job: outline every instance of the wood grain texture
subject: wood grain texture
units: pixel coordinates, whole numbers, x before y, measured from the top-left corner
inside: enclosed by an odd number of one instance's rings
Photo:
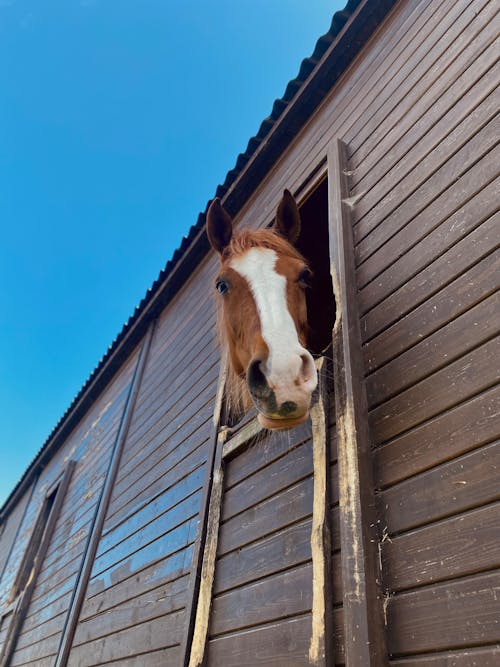
[[[500,412],[500,385],[495,386],[460,404],[402,435],[376,450],[375,454],[377,482],[379,488],[388,486],[462,454],[498,437],[498,416]]]
[[[500,468],[500,441],[496,441],[402,482],[382,492],[380,502],[386,509],[385,520],[389,534],[397,533],[442,518],[443,516],[457,514],[461,511],[497,500],[500,496],[500,486],[497,481]]]
[[[496,643],[500,641],[499,605],[500,576],[498,572],[478,575],[453,582],[448,582],[409,593],[398,594],[390,598],[388,606],[389,650],[393,656],[403,654],[452,649],[467,646]]]
[[[390,399],[370,412],[370,424],[375,442],[380,443],[388,440],[451,407],[471,396],[487,389],[498,381],[498,369],[491,361],[500,357],[500,338],[498,337],[483,344],[471,352]]]
[[[385,584],[393,591],[415,587],[471,574],[500,567],[500,547],[499,543],[500,527],[500,503],[493,503],[428,525],[385,541],[382,545],[382,554],[386,575]]]

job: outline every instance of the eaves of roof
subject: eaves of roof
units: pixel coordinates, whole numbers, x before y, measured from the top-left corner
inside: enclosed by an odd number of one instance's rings
[[[240,210],[264,176],[276,162],[287,146],[319,105],[398,0],[348,0],[343,10],[334,13],[329,31],[318,39],[312,55],[302,61],[297,77],[288,83],[283,97],[274,102],[270,116],[263,121],[256,135],[250,139],[245,152],[239,155],[234,168],[228,172],[223,183],[217,187],[215,195],[221,198],[226,209],[234,216]],[[209,249],[208,241],[204,229],[208,202],[204,212],[199,214],[198,219],[134,311],[48,437],[0,509],[1,523],[34,478],[44,467],[100,393],[131,353],[144,334],[151,320],[155,319],[178,291]]]

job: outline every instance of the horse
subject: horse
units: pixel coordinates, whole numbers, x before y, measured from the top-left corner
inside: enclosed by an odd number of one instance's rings
[[[214,285],[220,305],[220,326],[222,338],[227,347],[230,373],[242,380],[242,385],[257,409],[259,424],[268,429],[291,428],[307,420],[312,396],[317,384],[317,372],[313,358],[307,347],[307,320],[306,291],[311,285],[312,273],[306,261],[294,246],[299,236],[301,224],[299,209],[292,194],[286,189],[277,208],[274,228],[235,231],[232,218],[223,207],[219,198],[213,200],[207,212],[206,231],[211,246],[219,254],[220,266]]]

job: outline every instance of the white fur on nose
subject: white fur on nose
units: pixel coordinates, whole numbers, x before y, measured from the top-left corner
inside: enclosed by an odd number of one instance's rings
[[[304,366],[314,365],[311,355],[300,344],[294,322],[288,309],[286,293],[286,278],[275,270],[277,255],[275,251],[265,248],[252,248],[240,257],[233,258],[230,263],[231,267],[247,280],[254,298],[260,319],[262,337],[269,348],[269,355],[264,372],[272,389],[278,390],[277,401],[296,400],[296,392],[312,392],[316,385],[316,378],[302,378]],[[296,380],[303,380],[304,387],[297,386]],[[286,389],[286,396],[282,393],[281,389]]]

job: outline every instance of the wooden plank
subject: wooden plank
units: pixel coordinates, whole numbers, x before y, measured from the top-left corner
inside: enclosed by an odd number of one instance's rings
[[[158,617],[166,616],[165,623],[168,624],[168,615],[185,608],[188,583],[188,576],[186,575],[164,586],[144,592],[123,604],[113,607],[112,612],[102,611],[78,624],[72,646],[75,647],[124,630]]]
[[[378,443],[388,440],[472,396],[486,389],[498,381],[498,370],[490,360],[500,358],[500,337],[497,338],[485,343],[468,354],[390,399],[370,412],[370,423],[374,440]]]
[[[461,122],[447,134],[440,141],[421,161],[416,163],[405,174],[404,163],[396,165],[397,169],[390,173],[379,183],[377,188],[372,189],[355,204],[355,237],[358,243],[382,222],[387,220],[396,209],[402,210],[407,208],[400,202],[409,202],[424,187],[430,176],[434,177],[441,167],[449,161],[471,138],[480,133],[483,126],[495,116],[500,99],[497,85],[493,84],[489,93],[482,101],[477,94],[475,101],[477,105],[468,111]],[[496,48],[500,47],[500,37]],[[450,183],[445,181],[446,186]],[[483,155],[485,151],[478,154]]]
[[[179,476],[175,482],[134,514],[129,515],[126,522],[120,524],[101,537],[96,555],[96,559],[106,552],[148,525],[167,512],[202,486],[205,472],[201,466],[183,476]]]
[[[102,535],[106,535],[155,500],[163,491],[172,487],[176,480],[181,479],[190,474],[203,465],[207,458],[208,438],[202,439],[202,435],[206,435],[207,425],[203,424],[200,432],[196,432],[182,442],[174,451],[169,453],[160,463],[157,470],[158,476],[150,482],[146,478],[143,485],[136,484],[131,487],[131,493],[127,496],[127,500],[108,522]]]
[[[393,49],[397,54],[397,58],[391,59],[391,52],[386,52],[384,57],[392,62],[387,74],[379,79],[377,86],[367,90],[368,99],[371,103],[372,113],[368,115],[364,106],[363,112],[342,135],[351,147],[348,156],[353,156],[358,148],[369,139],[370,134],[385,124],[387,118],[402,98],[406,97],[419,74],[423,74],[433,64],[432,57],[435,52],[434,47],[450,25],[454,24],[458,10],[457,3],[441,2],[438,10],[433,3],[418,18],[410,33],[406,37],[405,43],[399,49]],[[445,50],[441,41],[440,49]],[[381,129],[376,135],[380,135]]]
[[[108,523],[122,507],[124,503],[123,498],[129,499],[131,495],[131,488],[138,484],[140,489],[144,489],[144,477],[148,475],[154,479],[160,476],[161,466],[158,465],[186,439],[187,439],[211,418],[210,408],[213,404],[215,388],[215,384],[212,377],[208,384],[200,395],[189,406],[185,406],[181,414],[169,424],[167,423],[162,426],[161,430],[154,434],[150,442],[144,442],[145,456],[138,467],[128,473],[129,485],[124,485],[125,475],[118,487],[107,519]],[[209,436],[209,433],[204,433],[202,440]]]
[[[436,206],[435,215],[421,215],[403,229],[359,268],[358,275],[360,313],[364,314],[406,283],[447,252],[485,221],[497,212],[499,183],[497,174],[500,149],[490,152],[476,163],[462,180],[452,185],[447,192],[446,202],[442,202],[443,206]]]
[[[388,533],[392,535],[441,518],[448,515],[457,514],[468,509],[497,500],[500,496],[500,486],[498,482],[498,470],[500,466],[500,441],[496,441],[407,480],[387,489],[381,493],[381,502],[385,508],[384,520],[387,526]]]
[[[478,447],[498,437],[498,415],[500,411],[500,384],[447,411],[418,427],[407,432],[383,446],[375,450],[377,488],[384,488]],[[439,449],[435,444],[440,443]]]
[[[362,319],[362,326],[364,341],[368,340],[434,295],[465,271],[471,268],[489,254],[494,254],[497,259],[498,237],[496,233],[500,218],[500,213],[496,213],[484,222],[469,235],[446,252],[444,256],[437,259],[417,275],[410,279],[382,302],[382,307],[372,309]],[[498,276],[493,275],[493,281],[494,287],[498,287]]]
[[[388,636],[389,650],[393,656],[410,653],[445,650],[481,644],[492,644],[500,641],[499,606],[500,572],[479,575],[418,590],[414,592],[395,595],[388,600]]]
[[[311,475],[304,479],[243,512],[230,519],[222,524],[220,530],[218,552],[220,556],[273,533],[312,515],[313,480]]]
[[[217,443],[211,476],[211,484],[207,485],[207,501],[209,496],[206,521],[206,534],[203,547],[203,556],[199,573],[200,581],[198,586],[192,585],[192,596],[197,598],[196,604],[192,604],[191,614],[195,613],[192,625],[191,620],[185,631],[183,664],[187,664],[191,667],[199,667],[204,663],[211,607],[221,509],[224,479],[224,471],[222,457],[223,446],[227,436],[227,429],[223,428],[218,430]],[[226,362],[224,362],[224,369],[219,386],[218,404],[214,421],[214,427],[218,429],[222,405],[222,398],[226,375]],[[200,538],[200,556],[202,541]]]
[[[493,504],[426,526],[383,542],[382,549],[386,587],[392,592],[428,584],[442,580],[460,577],[500,567],[500,548],[499,544],[500,526],[500,503]]]
[[[179,644],[184,621],[184,609],[134,626],[76,647],[72,647],[68,661],[68,665],[74,665],[80,667],[89,667],[115,661]]]
[[[489,90],[489,79],[495,75],[494,65],[496,54],[494,47],[477,31],[477,25],[464,34],[473,38],[447,69],[435,79],[420,98],[418,104],[405,104],[405,109],[397,108],[404,112],[395,116],[396,123],[386,134],[383,142],[370,147],[369,153],[362,158],[363,145],[355,158],[358,166],[354,171],[352,179],[354,193],[358,193],[361,189],[368,190],[396,164],[406,157],[416,161],[427,151],[432,149],[438,138],[454,128],[462,118],[463,111],[473,105],[472,97],[477,95],[476,88],[480,86],[485,90]],[[359,168],[359,161],[363,162],[362,169]],[[491,24],[487,22],[487,30]]]
[[[147,465],[148,459],[155,460],[161,455],[161,445],[165,446],[165,441],[182,428],[189,427],[190,417],[195,416],[195,411],[205,405],[209,399],[213,401],[218,373],[217,361],[215,359],[209,371],[202,379],[195,376],[196,381],[186,394],[182,398],[182,402],[164,405],[165,409],[155,424],[151,424],[146,435],[134,440],[130,443],[134,450],[139,445],[142,449],[142,456],[135,457],[131,465],[126,465],[120,472],[120,477],[117,481],[116,495],[113,500],[117,502],[123,489],[127,488],[126,479],[136,480],[149,469]],[[169,441],[169,452],[173,447]],[[143,458],[147,452],[146,460]]]
[[[128,658],[121,658],[119,662],[120,667],[179,667],[181,654],[181,646],[174,646],[169,648],[152,651],[148,651],[145,653]],[[115,661],[108,663],[99,663],[102,665],[116,665]]]
[[[395,201],[393,207],[381,208],[377,212],[377,216],[368,216],[356,226],[356,255],[358,264],[362,263],[381,246],[404,227],[434,201],[445,193],[451,184],[463,176],[475,162],[497,145],[500,125],[500,120],[490,116],[488,122],[481,127],[482,118],[477,120],[479,127],[475,128],[472,137],[462,146],[457,148],[456,152],[436,170],[432,170],[427,180],[422,183],[419,188],[407,194],[405,199]]]
[[[218,560],[215,579],[214,592],[218,594],[230,589],[272,574],[307,561],[311,558],[310,536],[311,532],[311,519],[309,518],[286,528],[239,550],[231,552]]]
[[[354,268],[354,254],[350,210],[346,202],[349,197],[347,174],[346,146],[338,140],[332,143],[328,156],[329,187],[330,252],[332,281],[334,286],[337,310],[337,319],[333,332],[334,372],[339,482],[341,552],[345,633],[345,659],[350,667],[374,667],[386,664],[385,631],[383,625],[379,571],[375,507],[373,492],[371,445],[368,425],[364,373],[356,298],[356,284]]]
[[[213,639],[209,643],[207,665],[217,667],[222,665],[228,667],[304,667],[309,664],[308,651],[311,629],[311,618],[309,613],[301,616],[284,620],[259,627],[251,628],[242,632],[234,633]],[[333,640],[336,651],[334,660],[339,664],[344,664],[343,639],[343,622],[341,609],[334,612],[334,635]]]
[[[264,437],[239,454],[237,465],[228,464],[225,476],[225,486],[226,492],[246,478],[278,460],[288,452],[310,438],[311,432],[310,424],[307,422],[288,431],[266,432]]]
[[[420,293],[418,300],[423,299],[421,305],[412,309],[411,303],[416,304],[415,295],[409,293],[407,303],[402,293],[398,305],[392,306],[389,298],[376,310],[380,313],[386,309],[389,321],[397,321],[364,346],[364,356],[367,372],[371,372],[418,342],[421,338],[429,335],[491,294],[498,288],[498,277],[500,273],[500,250],[486,255],[483,259],[473,257],[472,267],[460,276],[462,266],[457,266],[458,278],[454,272],[450,275],[448,260],[421,274]],[[475,244],[469,244],[469,254],[474,255]],[[454,257],[458,264],[464,255]],[[433,277],[437,281],[432,283]],[[385,326],[387,321],[380,325]]]
[[[497,667],[500,659],[500,645],[475,648],[468,648],[461,651],[448,651],[444,653],[435,653],[422,656],[413,656],[392,660],[390,662],[391,667],[450,667],[451,664],[454,667]]]
[[[277,493],[286,485],[295,483],[311,474],[313,470],[313,464],[311,454],[311,441],[306,442],[288,452],[281,458],[251,475],[237,485],[226,491],[224,495],[224,503],[221,520],[226,521],[235,515]]]
[[[313,575],[311,562],[304,564],[237,588],[215,597],[211,616],[210,631],[210,638],[236,631],[244,628],[262,624],[311,611],[312,603],[312,588],[311,584]]]
[[[186,519],[198,515],[201,498],[201,490],[199,489],[189,495],[164,514],[158,517],[136,532],[126,538],[100,556],[95,558],[92,566],[91,577],[95,578],[104,572],[114,571],[122,564],[132,565],[131,558],[135,562],[135,555],[141,552],[141,561],[145,554],[145,549],[150,546],[153,551],[157,550],[152,546],[159,540],[163,541],[168,540],[167,536],[174,530],[185,523]]]
[[[106,588],[110,588],[119,582],[132,576],[147,568],[155,562],[159,562],[175,552],[183,549],[193,543],[196,536],[198,517],[197,513],[190,517],[186,517],[185,522],[170,531],[153,542],[145,546],[132,554],[122,563],[115,564],[107,569],[92,576],[89,585],[88,594],[94,594]]]
[[[500,291],[498,291],[426,338],[367,377],[366,383],[368,400],[370,407],[379,404],[467,353],[496,334],[499,328],[498,314],[500,310]]]
[[[185,575],[189,572],[193,551],[193,543],[156,562],[142,570],[134,576],[126,578],[109,588],[100,588],[94,587],[85,600],[80,617],[80,622],[94,616],[99,613],[110,611],[114,608],[133,599],[139,593],[145,593],[161,586],[167,586],[172,582]]]
[[[174,370],[168,369],[163,376],[154,396],[150,398],[145,411],[139,424],[135,424],[134,432],[130,434],[126,460],[124,461],[123,474],[128,474],[129,470],[137,466],[140,455],[138,449],[141,443],[147,443],[151,438],[151,434],[157,432],[170,420],[175,419],[183,408],[191,403],[210,382],[215,382],[214,378],[218,373],[218,357],[209,342],[205,356],[193,354],[193,358],[189,361],[183,371],[172,377]]]

